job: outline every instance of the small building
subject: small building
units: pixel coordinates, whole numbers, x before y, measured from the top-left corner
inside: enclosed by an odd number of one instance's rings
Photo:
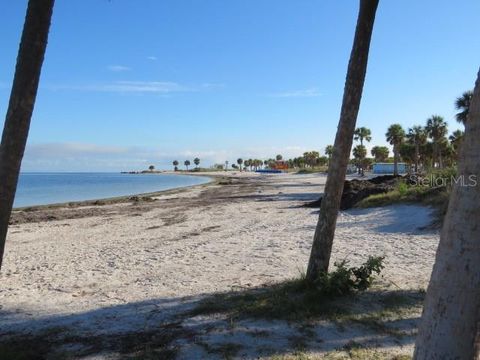
[[[269,166],[271,169],[284,171],[288,170],[288,162],[283,160],[276,160],[275,163],[271,164],[269,164]]]
[[[373,166],[373,173],[376,174],[393,174],[394,172],[394,163],[374,163]],[[397,169],[399,174],[403,174],[407,173],[407,167],[406,163],[399,162],[397,165]]]

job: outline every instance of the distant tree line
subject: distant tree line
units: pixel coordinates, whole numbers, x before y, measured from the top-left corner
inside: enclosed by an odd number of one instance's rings
[[[359,145],[355,146],[352,151],[353,155],[352,163],[358,167],[360,172],[374,162],[394,161],[394,173],[398,173],[398,162],[403,161],[412,166],[415,172],[428,168],[443,168],[452,166],[456,164],[464,135],[463,131],[455,130],[448,137],[448,124],[441,115],[433,115],[426,120],[425,126],[415,125],[406,130],[398,123],[390,125],[385,135],[387,142],[393,147],[393,159],[389,159],[389,149],[384,146],[376,146],[371,149],[372,158],[367,158],[367,151],[362,141],[371,141],[370,130],[364,127],[355,129],[354,140],[359,141]],[[465,125],[473,91],[467,91],[455,100],[455,107],[458,111],[455,118],[460,123]]]
[[[415,125],[405,130],[400,124],[396,123],[389,126],[385,135],[386,140],[393,148],[393,158],[390,157],[390,149],[386,146],[373,146],[370,151],[371,157],[368,157],[368,153],[364,143],[372,141],[371,130],[365,127],[356,128],[353,139],[359,143],[352,150],[351,164],[357,167],[359,173],[363,174],[364,170],[369,168],[375,162],[394,162],[394,172],[398,174],[398,163],[402,161],[412,166],[415,172],[428,168],[444,168],[456,164],[464,135],[464,131],[456,130],[448,136],[448,125],[442,116],[433,115],[426,120],[425,126]],[[248,159],[238,158],[236,162],[231,165],[233,169],[242,171],[246,170],[253,171],[263,168],[272,168],[277,161],[284,161],[289,168],[296,169],[328,167],[334,151],[334,145],[327,145],[324,150],[324,156],[317,151],[307,151],[301,156],[284,160],[281,154],[265,160],[248,158]],[[458,111],[455,118],[460,123],[465,124],[473,91],[467,91],[455,100],[455,107]],[[224,164],[216,164],[212,167],[217,170],[226,170]],[[175,159],[172,163],[175,171],[179,170],[179,161]],[[190,160],[185,160],[184,165],[187,172],[191,164]],[[201,160],[197,157],[193,161],[197,170]],[[152,164],[150,170],[154,169]]]

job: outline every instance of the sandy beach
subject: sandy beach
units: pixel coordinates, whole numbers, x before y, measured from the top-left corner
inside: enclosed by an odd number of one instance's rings
[[[170,331],[177,335],[161,346],[175,352],[176,358],[225,358],[224,344],[236,344],[232,358],[268,358],[274,356],[295,356],[291,339],[303,335],[300,326],[286,322],[243,318],[231,327],[227,318],[215,315],[190,317],[179,315],[195,306],[197,301],[218,292],[239,291],[299,277],[306,268],[318,211],[302,206],[305,202],[318,199],[327,177],[319,174],[305,175],[280,174],[264,175],[237,172],[228,174],[210,184],[112,203],[49,207],[14,212],[9,232],[0,289],[0,336],[34,336],[48,332],[53,344],[57,336],[76,335],[56,349],[81,358],[116,358],[122,356],[112,339],[119,334],[132,334],[150,331]],[[421,293],[428,282],[439,236],[437,231],[424,229],[432,220],[432,209],[414,205],[397,205],[379,208],[348,210],[340,214],[333,251],[334,260],[348,259],[353,265],[361,264],[371,255],[385,256],[385,268],[376,285],[380,292],[396,291]],[[416,322],[420,312],[420,303],[396,326],[401,330],[406,323],[408,328],[402,336],[376,330],[359,322],[346,326],[323,320],[311,324],[314,334],[308,338],[301,352],[314,358],[335,352],[345,353],[345,346],[353,341],[383,354],[412,354]],[[86,338],[99,338],[105,342],[92,344]]]

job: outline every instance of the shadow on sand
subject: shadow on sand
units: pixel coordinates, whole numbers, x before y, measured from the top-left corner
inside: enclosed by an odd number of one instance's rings
[[[96,358],[155,359],[254,358],[311,351],[350,351],[356,349],[379,349],[390,346],[412,346],[423,298],[422,291],[370,291],[352,296],[330,299],[311,299],[306,303],[293,298],[286,301],[284,296],[291,296],[280,291],[287,283],[225,293],[217,293],[185,298],[167,298],[110,306],[79,313],[54,315],[37,318],[30,318],[20,312],[1,311],[0,315],[2,322],[0,329],[0,359],[58,359],[95,357]]]

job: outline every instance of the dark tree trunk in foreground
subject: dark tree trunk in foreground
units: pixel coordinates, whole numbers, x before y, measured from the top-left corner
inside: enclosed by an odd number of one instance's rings
[[[427,293],[421,322],[416,342],[415,359],[479,359],[480,309],[480,228],[478,224],[480,219],[480,72],[479,72],[466,125],[465,135],[458,166],[458,175],[465,177],[465,186],[458,182],[451,193],[447,214],[445,218],[435,262]],[[469,182],[469,176],[474,176],[477,183]]]
[[[379,0],[360,0],[360,7],[353,46],[348,67],[340,118],[335,140],[332,160],[329,166],[328,175],[318,221],[315,233],[307,271],[307,280],[313,280],[320,272],[328,270],[329,263],[340,202],[354,134],[362,93],[366,73],[370,43],[378,1]]]
[[[17,61],[13,83],[0,148],[0,269],[2,263],[8,226],[16,190],[18,178],[29,130],[31,117],[33,111],[39,80],[47,42],[54,0],[29,0]]]

